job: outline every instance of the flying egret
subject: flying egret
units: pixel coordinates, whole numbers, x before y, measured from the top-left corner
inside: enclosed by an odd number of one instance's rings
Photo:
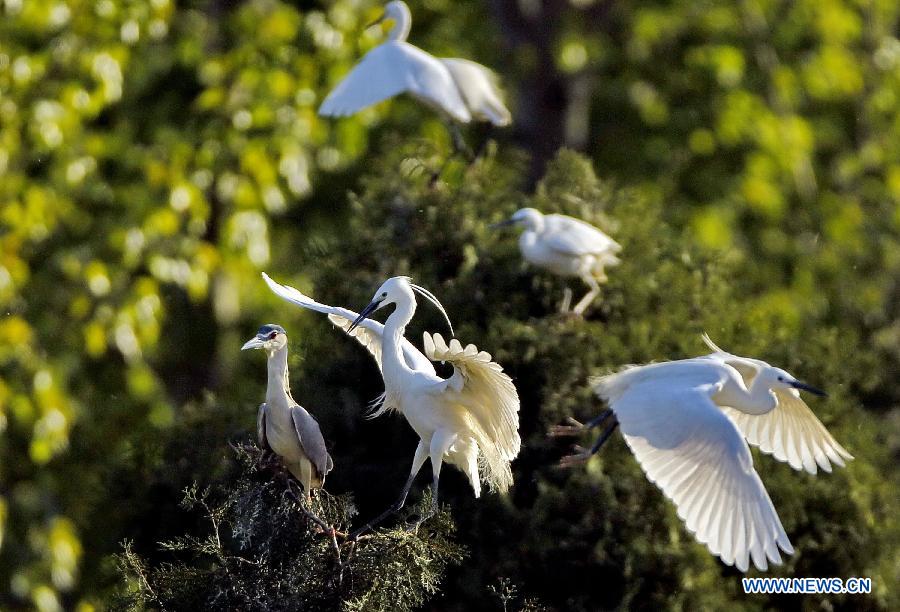
[[[560,214],[544,214],[533,208],[522,208],[506,220],[491,226],[496,228],[510,225],[524,227],[519,239],[519,248],[526,261],[559,276],[578,276],[589,286],[590,290],[574,307],[573,312],[581,316],[587,307],[600,293],[600,284],[607,280],[604,268],[617,265],[620,261],[615,254],[621,250],[621,246],[601,230],[578,219]],[[564,313],[569,310],[572,293],[567,286],[561,308]]]
[[[511,115],[503,103],[492,72],[484,66],[468,60],[456,58],[437,58],[406,41],[410,31],[412,18],[409,7],[401,0],[396,0],[386,4],[383,16],[376,23],[389,19],[395,22],[385,42],[371,50],[329,94],[319,108],[319,114],[325,116],[344,116],[351,115],[369,106],[406,92],[451,119],[461,123],[470,123],[473,119],[488,122],[495,126],[507,126],[511,121]],[[451,133],[457,150],[465,149],[457,128],[451,122]]]
[[[287,360],[287,334],[280,325],[268,324],[262,326],[256,335],[242,346],[242,350],[253,349],[264,349],[268,357],[268,374],[266,400],[259,408],[257,420],[257,430],[258,442],[263,449],[270,449],[280,456],[287,468],[303,486],[308,498],[312,489],[323,487],[325,476],[333,469],[333,462],[328,452],[318,423],[306,410],[295,402],[290,393]]]
[[[278,296],[299,306],[328,315],[329,320],[367,348],[381,368],[385,389],[371,417],[394,411],[400,412],[420,437],[408,478],[397,501],[388,510],[352,535],[357,535],[402,508],[415,477],[427,458],[431,460],[433,479],[432,514],[438,507],[438,484],[442,463],[446,462],[461,469],[469,480],[476,498],[480,496],[482,480],[493,490],[504,492],[513,484],[510,463],[521,449],[518,425],[519,398],[511,380],[487,352],[480,351],[472,344],[464,347],[454,338],[448,344],[440,334],[424,334],[424,355],[403,336],[416,308],[415,291],[439,308],[450,325],[445,309],[433,294],[404,277],[393,277],[383,283],[368,306],[360,313],[319,303],[291,287],[281,285],[263,273],[264,280]],[[367,318],[372,312],[392,304],[396,306],[383,325]],[[432,361],[446,362],[454,367],[453,375],[445,379],[437,375]]]
[[[613,419],[592,448],[566,458],[560,464],[569,467],[592,456],[620,423],[625,440],[646,474],[675,504],[679,516],[698,540],[725,563],[747,572],[750,559],[759,571],[781,562],[780,549],[790,555],[794,551],[773,505],[753,465],[748,442],[795,468],[815,475],[817,466],[830,473],[832,462],[840,466],[853,458],[830,434],[800,397],[799,389],[824,397],[825,393],[799,381],[785,371],[760,360],[737,356],[718,349],[705,334],[702,338],[714,352],[702,357],[632,367],[594,380],[594,390],[611,408],[586,425],[556,426],[550,435],[572,435]]]

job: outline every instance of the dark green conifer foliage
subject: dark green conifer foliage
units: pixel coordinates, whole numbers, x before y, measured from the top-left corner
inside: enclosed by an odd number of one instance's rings
[[[199,610],[410,610],[418,607],[437,591],[448,566],[460,562],[464,550],[452,540],[453,526],[448,514],[443,511],[415,530],[402,523],[393,529],[379,530],[352,543],[345,535],[355,510],[350,494],[334,496],[322,491],[315,493],[311,501],[303,501],[295,484],[288,488],[289,475],[270,454],[262,454],[255,445],[235,446],[240,472],[234,477],[202,490],[196,485],[184,491],[183,510],[200,513],[204,531],[178,536],[159,544],[170,558],[161,562],[147,562],[128,542],[119,558],[120,571],[128,578],[129,590],[118,600],[118,609]],[[338,532],[332,536],[327,529],[332,525]]]

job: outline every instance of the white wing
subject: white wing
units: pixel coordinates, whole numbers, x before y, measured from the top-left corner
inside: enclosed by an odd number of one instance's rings
[[[759,447],[761,451],[773,455],[776,459],[788,463],[792,468],[817,474],[817,466],[830,473],[832,469],[831,462],[843,467],[845,460],[852,460],[853,456],[837,442],[802,399],[796,389],[781,389],[774,392],[779,403],[773,411],[760,415],[747,414],[730,407],[722,407],[723,411],[731,418],[749,443]],[[724,351],[714,344],[707,334],[703,334],[703,340],[714,352],[710,357],[720,360],[736,369],[740,374],[748,389],[761,367],[769,366],[764,361],[736,356]]]
[[[426,332],[423,339],[425,353],[431,360],[451,363],[455,373],[449,378],[439,382],[433,386],[433,392],[441,393],[452,403],[463,408],[475,421],[479,445],[484,461],[485,478],[493,488],[504,491],[513,483],[509,463],[520,451],[521,443],[518,427],[519,397],[511,379],[487,352],[478,350],[472,343],[463,348],[457,339],[451,339],[449,346],[440,334],[431,335]]]
[[[496,82],[496,77],[489,69],[482,65],[469,60],[457,58],[438,58],[448,69],[468,109],[476,118],[488,121],[499,128],[511,124],[511,114],[502,101],[502,97]]]
[[[270,278],[266,273],[262,273],[263,278],[273,292],[283,299],[304,308],[328,315],[329,320],[335,325],[347,332],[352,322],[359,315],[351,310],[319,303],[292,287],[280,284]],[[371,319],[364,319],[349,335],[354,338],[370,352],[380,368],[382,364],[381,357],[382,353],[383,325]],[[405,359],[410,368],[416,371],[434,374],[435,370],[431,362],[417,349],[410,342],[404,338],[402,342],[402,351]]]
[[[750,415],[728,407],[723,407],[723,411],[729,416],[749,442],[777,459],[788,463],[792,468],[817,474],[817,465],[827,472],[832,472],[831,462],[843,467],[846,460],[852,460],[853,456],[838,443],[801,398],[795,389],[775,391],[779,406],[764,415]]]
[[[673,388],[674,379],[668,379],[664,385],[650,380],[630,387],[611,406],[619,421],[626,441],[648,477],[675,503],[679,516],[700,542],[725,563],[746,572],[750,558],[759,570],[767,569],[767,560],[775,564],[782,563],[778,547],[790,554],[793,550],[770,499],[753,465],[748,446],[734,425],[710,399],[716,385],[706,384]]]
[[[449,71],[440,61],[418,48],[405,42],[389,41],[371,50],[329,94],[319,108],[319,114],[326,116],[344,116],[351,115],[367,107],[402,93],[409,93],[440,109],[458,121],[465,123],[471,121],[471,116],[457,88]]]
[[[612,254],[621,250],[621,246],[610,237],[597,228],[577,219],[564,215],[552,214],[545,216],[546,229],[541,234],[540,239],[553,249],[567,255],[576,256],[595,254]]]

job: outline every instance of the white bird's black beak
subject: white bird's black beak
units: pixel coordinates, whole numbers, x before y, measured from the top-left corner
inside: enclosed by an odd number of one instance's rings
[[[827,397],[827,393],[817,388],[811,386],[807,384],[800,381],[795,380],[789,383],[789,384],[796,389],[806,391],[818,396]]]
[[[515,219],[510,218],[506,220],[491,224],[488,227],[493,230],[498,229],[512,225],[516,223]]]
[[[383,301],[383,298],[377,298],[372,301],[363,309],[352,323],[348,330],[348,333],[352,331],[373,312],[378,309]]]
[[[364,27],[364,31],[385,21],[388,16],[383,12],[380,16],[368,24]]]
[[[241,350],[255,349],[259,349],[264,347],[265,343],[265,338],[258,335],[249,340],[242,346]]]

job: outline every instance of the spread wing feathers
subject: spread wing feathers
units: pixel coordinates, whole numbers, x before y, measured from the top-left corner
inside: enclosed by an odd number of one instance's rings
[[[295,288],[280,284],[270,278],[267,274],[263,273],[263,278],[273,292],[283,299],[301,307],[328,315],[330,321],[338,327],[347,332],[352,322],[357,317],[357,313],[347,309],[322,304],[307,296]],[[358,327],[348,334],[369,350],[380,369],[382,364],[381,355],[381,348],[384,328],[382,324],[370,319],[366,319],[360,323]],[[435,372],[433,365],[417,348],[404,338],[401,345],[404,358],[411,369],[431,373]]]
[[[610,256],[621,250],[621,245],[597,228],[577,219],[563,215],[553,214],[546,216],[546,228],[541,237],[549,247],[566,255],[577,256],[593,254],[598,255],[604,254]]]
[[[750,444],[758,446],[761,451],[773,455],[776,459],[786,462],[795,470],[804,470],[811,474],[817,474],[817,466],[830,473],[832,469],[831,462],[843,467],[846,460],[852,460],[853,456],[838,443],[794,390],[777,390],[778,407],[764,415],[750,415],[728,407],[722,409],[732,420]]]
[[[271,448],[268,442],[266,434],[266,418],[267,406],[265,402],[259,406],[257,418],[257,440],[261,449],[271,451]]]
[[[436,390],[444,394],[449,401],[464,408],[474,424],[473,430],[481,452],[480,461],[484,478],[492,488],[505,492],[512,483],[512,476],[509,464],[519,453],[521,442],[518,430],[519,397],[511,379],[487,352],[478,350],[472,343],[463,348],[457,339],[451,339],[449,346],[439,333],[431,335],[426,332],[423,338],[425,353],[431,360],[451,363],[455,370],[453,376],[440,382]]]
[[[333,461],[327,450],[325,442],[318,423],[315,418],[299,405],[291,406],[291,415],[295,431],[298,437],[303,452],[316,469],[319,477],[324,482],[325,477],[333,467]]]
[[[700,542],[725,563],[746,572],[750,559],[759,570],[767,570],[768,562],[781,564],[780,548],[790,555],[794,551],[771,501],[753,465],[748,446],[734,425],[711,400],[712,384],[674,391],[668,386],[662,389],[650,382],[631,387],[611,404],[627,442],[648,477],[676,504],[678,515]]]
[[[371,50],[329,94],[319,108],[319,114],[326,116],[344,116],[351,115],[367,107],[402,93],[409,93],[437,107],[458,121],[466,123],[471,120],[471,116],[458,90],[448,69],[436,58],[410,44],[403,42],[388,42]]]
[[[503,103],[496,76],[485,66],[469,60],[457,58],[437,58],[449,71],[468,109],[476,118],[488,121],[499,128],[510,124],[512,118],[510,112]]]
[[[777,459],[788,463],[792,468],[817,474],[817,466],[830,473],[832,469],[831,462],[843,467],[846,461],[854,457],[837,442],[802,399],[796,389],[780,389],[775,391],[778,404],[774,410],[761,415],[747,414],[730,407],[722,407],[723,411],[729,416],[749,443],[759,447],[761,451],[772,455]],[[759,360],[736,356],[721,349],[704,333],[702,339],[713,352],[714,357],[720,359],[738,371],[748,388],[760,369],[768,364]]]

